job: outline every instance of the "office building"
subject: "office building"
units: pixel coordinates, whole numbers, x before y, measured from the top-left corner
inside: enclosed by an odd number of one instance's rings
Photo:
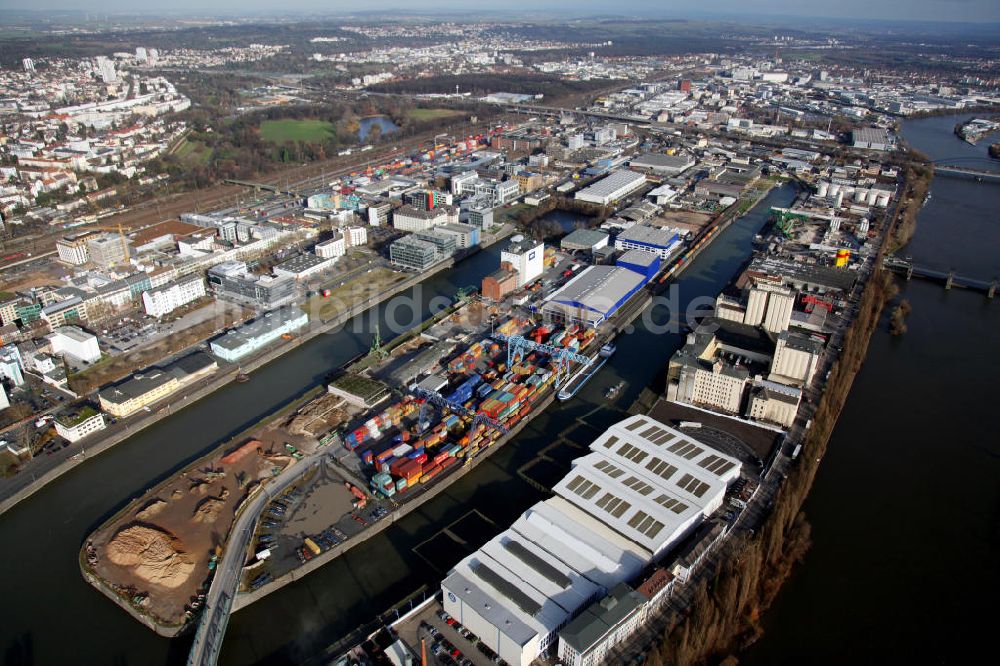
[[[544,242],[534,240],[521,235],[515,235],[501,252],[500,261],[501,267],[506,267],[516,272],[518,277],[516,286],[519,288],[541,276],[544,270]]]
[[[386,203],[373,204],[369,206],[367,210],[368,222],[370,226],[385,226],[389,224],[392,207],[391,203],[385,202]]]
[[[206,292],[204,279],[200,275],[192,274],[171,283],[142,292],[142,302],[147,315],[160,318],[180,307],[205,296]]]
[[[127,262],[129,254],[127,240],[120,234],[110,233],[106,234],[96,234],[88,236],[86,240],[88,253],[90,261],[103,268],[107,268]]]
[[[393,214],[392,223],[397,230],[413,232],[429,230],[438,225],[453,222],[458,222],[458,209],[450,207],[441,207],[428,210],[424,210],[408,205],[404,205],[396,210]]]
[[[102,355],[99,346],[97,337],[75,326],[60,326],[55,329],[53,333],[47,336],[52,348],[52,353],[58,355],[67,355],[78,361],[86,363],[92,363],[100,359]]]
[[[393,265],[403,268],[420,272],[428,269],[438,263],[444,258],[439,255],[436,245],[411,235],[395,241],[390,246],[390,259]]]
[[[253,321],[214,339],[210,344],[213,354],[226,361],[233,362],[261,349],[284,335],[298,331],[308,324],[308,314],[294,307],[285,307],[265,314]]]
[[[317,244],[314,249],[315,254],[319,257],[325,259],[335,259],[345,255],[347,245],[345,236],[335,231],[334,237],[330,239]]]
[[[56,249],[59,260],[65,263],[78,266],[87,263],[90,258],[87,242],[87,239],[92,235],[91,231],[60,238],[56,243]]]
[[[644,186],[646,182],[646,175],[627,170],[619,170],[575,193],[575,199],[582,201],[604,205],[618,201]]]
[[[82,299],[78,296],[73,296],[64,300],[56,302],[41,309],[41,318],[49,324],[52,329],[70,324],[74,324],[87,320],[87,313],[83,305]]]
[[[609,653],[616,646],[622,643],[638,629],[644,616],[644,611],[648,598],[622,582],[609,592],[607,596],[587,608],[557,633],[559,637],[558,657],[567,666],[597,666],[608,662]]]
[[[296,280],[290,277],[256,276],[249,273],[245,262],[231,261],[218,264],[208,270],[208,283],[218,296],[232,299],[240,302],[249,303],[267,309],[272,309],[293,300],[297,294]]]
[[[435,227],[434,232],[439,235],[448,235],[454,237],[455,241],[455,245],[457,249],[467,249],[479,245],[480,239],[480,229],[475,226],[459,223],[449,223]]]

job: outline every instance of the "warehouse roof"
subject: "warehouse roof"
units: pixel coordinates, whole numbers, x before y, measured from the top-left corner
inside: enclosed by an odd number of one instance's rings
[[[701,518],[700,508],[689,502],[683,502],[676,492],[667,492],[665,483],[653,481],[657,477],[647,477],[642,472],[643,468],[629,457],[631,453],[611,461],[600,453],[592,453],[575,461],[571,472],[552,488],[558,494],[605,523],[624,536],[656,554],[661,552],[680,537]],[[635,456],[639,461],[650,454],[636,450]]]
[[[659,170],[674,171],[679,173],[685,170],[694,164],[694,160],[691,156],[684,154],[676,155],[672,155],[657,153],[648,153],[635,157],[630,162],[630,166],[637,168],[647,168],[655,170]]]
[[[486,555],[552,600],[571,614],[599,593],[599,587],[576,571],[564,566],[556,566],[552,561],[552,556],[542,548],[511,529],[508,529],[483,546],[479,551]]]
[[[557,496],[534,505],[515,522],[512,529],[540,546],[594,582],[607,588],[638,573],[652,557],[652,553],[614,531],[598,520]]]
[[[679,234],[676,229],[662,227],[658,227],[642,224],[636,224],[623,231],[616,237],[616,241],[631,242],[655,247],[668,248],[679,241]]]
[[[576,229],[562,239],[559,245],[564,249],[573,250],[577,249],[584,250],[590,250],[599,243],[608,239],[608,234],[603,231],[592,229]]]
[[[546,299],[546,304],[552,303],[581,309],[599,314],[603,318],[610,316],[624,300],[645,283],[645,277],[625,268],[608,266],[592,266],[583,270],[566,284]]]
[[[286,307],[269,312],[255,320],[236,329],[228,332],[212,341],[212,345],[231,350],[238,350],[252,340],[269,334],[291,321],[299,320],[308,316],[303,311],[292,307]]]
[[[625,263],[638,266],[647,267],[654,265],[659,261],[659,256],[654,253],[639,249],[629,249],[617,258],[618,264]]]
[[[620,170],[611,173],[606,177],[601,180],[590,185],[576,194],[578,198],[582,195],[590,196],[605,197],[613,195],[623,188],[646,180],[646,175],[628,170]]]

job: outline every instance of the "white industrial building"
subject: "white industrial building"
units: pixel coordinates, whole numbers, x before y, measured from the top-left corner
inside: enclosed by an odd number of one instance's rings
[[[616,266],[591,266],[582,270],[568,282],[546,298],[541,308],[542,314],[556,321],[570,321],[593,327],[598,326],[607,320],[633,295],[647,282],[646,277],[632,270]]]
[[[770,380],[794,386],[801,387],[811,382],[817,370],[822,346],[819,342],[804,336],[784,331],[778,335],[769,376]]]
[[[655,253],[665,262],[681,245],[681,235],[674,229],[640,224],[636,224],[618,234],[615,240],[615,248],[620,251],[639,249]]]
[[[53,333],[47,336],[52,348],[52,353],[58,355],[67,355],[81,362],[92,363],[100,359],[101,355],[97,337],[75,326],[62,326],[55,329]]]
[[[575,194],[575,199],[588,202],[604,205],[617,201],[641,188],[646,182],[645,175],[628,170],[619,170],[612,173],[599,181],[588,186]]]
[[[75,442],[90,434],[104,429],[106,425],[103,413],[86,405],[78,411],[58,416],[54,419],[54,425],[57,433],[69,442]]]
[[[530,239],[520,235],[515,235],[501,253],[500,259],[502,268],[506,263],[518,275],[517,284],[518,288],[538,278],[544,272],[544,246],[543,242]]]
[[[576,666],[591,666],[597,662],[585,655],[604,654],[633,631],[642,599],[620,584],[634,579],[654,560],[665,555],[708,516],[722,506],[727,486],[740,475],[740,462],[647,417],[635,415],[611,427],[591,445],[591,453],[575,462],[572,471],[555,488],[557,496],[531,507],[507,530],[458,564],[442,582],[444,610],[471,631],[510,665],[526,666],[540,656],[551,654],[561,640],[560,630],[571,625],[565,640],[579,648],[570,660]],[[631,600],[632,608],[626,613],[604,613],[590,604],[610,593],[611,597]],[[573,625],[574,617],[593,616]]]
[[[285,307],[265,314],[252,322],[230,331],[209,343],[212,353],[225,361],[234,362],[262,348],[283,335],[297,331],[308,324],[308,314],[294,307]]]
[[[301,254],[279,264],[273,268],[273,272],[276,277],[289,277],[300,280],[332,268],[337,261],[337,257],[324,258],[313,254]]]
[[[142,292],[142,298],[144,309],[147,315],[159,318],[186,304],[194,301],[206,295],[205,282],[201,275],[193,274],[174,282]]]

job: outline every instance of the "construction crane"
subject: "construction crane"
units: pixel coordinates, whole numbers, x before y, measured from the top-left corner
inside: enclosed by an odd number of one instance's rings
[[[118,223],[116,224],[97,224],[87,225],[81,230],[86,231],[95,230],[116,232],[117,231],[121,239],[124,255],[124,263],[130,263],[130,251],[127,238],[122,223]]]
[[[559,385],[561,379],[568,379],[571,362],[577,362],[585,366],[591,365],[593,359],[565,348],[556,347],[531,340],[519,335],[512,336],[494,332],[492,336],[496,339],[507,343],[508,347],[507,366],[511,367],[515,362],[521,360],[528,351],[538,351],[548,355],[555,361],[557,378],[555,384]]]

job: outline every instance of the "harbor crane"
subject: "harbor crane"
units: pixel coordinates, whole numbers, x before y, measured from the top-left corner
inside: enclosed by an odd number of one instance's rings
[[[508,349],[507,364],[510,368],[514,363],[522,359],[529,351],[539,351],[549,356],[555,361],[557,378],[555,384],[559,385],[561,381],[569,378],[571,362],[577,362],[584,366],[591,365],[593,359],[566,348],[561,348],[531,340],[519,335],[512,336],[494,332],[492,336],[496,339],[507,343]]]
[[[475,412],[456,402],[450,401],[445,398],[438,392],[414,387],[411,392],[418,397],[423,399],[427,402],[440,408],[447,409],[455,413],[467,416],[472,417],[472,422],[470,426],[470,430],[474,430],[477,425],[482,424],[495,430],[503,434],[508,434],[509,430],[500,423],[484,414]]]

